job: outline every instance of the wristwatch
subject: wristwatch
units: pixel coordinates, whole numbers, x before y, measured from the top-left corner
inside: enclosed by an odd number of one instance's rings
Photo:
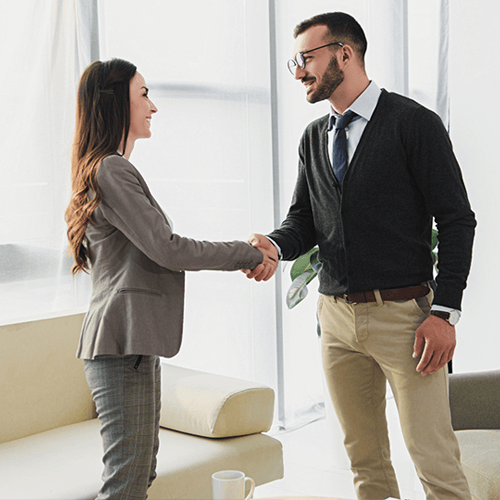
[[[431,314],[447,321],[451,326],[455,326],[458,322],[460,318],[460,313],[456,310],[450,311],[452,312],[448,312],[437,310],[431,310]]]

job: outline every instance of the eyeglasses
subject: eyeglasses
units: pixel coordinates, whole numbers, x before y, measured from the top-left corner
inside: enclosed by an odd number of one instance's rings
[[[291,74],[295,75],[297,65],[301,69],[305,69],[306,62],[303,55],[320,49],[326,47],[333,45],[339,45],[341,48],[344,44],[340,42],[333,42],[307,51],[297,53],[294,58],[287,61],[287,66]]]

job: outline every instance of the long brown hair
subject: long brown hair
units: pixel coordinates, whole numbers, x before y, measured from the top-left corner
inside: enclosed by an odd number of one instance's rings
[[[85,70],[80,79],[77,96],[76,125],[72,151],[71,172],[72,194],[65,215],[69,244],[68,253],[74,257],[73,274],[88,270],[90,257],[85,234],[88,223],[92,221],[92,214],[101,201],[101,195],[97,181],[97,173],[100,163],[105,157],[116,153],[123,138],[123,150],[125,150],[130,124],[130,108],[129,85],[137,70],[135,65],[120,59],[113,59],[105,62],[95,61]]]

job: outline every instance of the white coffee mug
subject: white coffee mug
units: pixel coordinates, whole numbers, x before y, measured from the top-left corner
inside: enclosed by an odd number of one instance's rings
[[[253,479],[245,476],[244,472],[228,470],[229,471],[221,471],[217,472],[212,475],[213,500],[248,500],[253,498],[255,484]],[[251,483],[250,490],[247,496],[245,498],[245,487],[247,482]]]

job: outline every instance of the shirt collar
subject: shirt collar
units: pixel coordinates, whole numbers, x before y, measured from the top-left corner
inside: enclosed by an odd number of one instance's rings
[[[347,110],[351,110],[361,117],[368,121],[370,120],[378,102],[381,92],[381,90],[375,82],[371,81],[369,85],[351,105]],[[329,127],[327,131],[330,131],[334,128],[335,118],[339,114],[334,111],[333,107],[330,107]]]

